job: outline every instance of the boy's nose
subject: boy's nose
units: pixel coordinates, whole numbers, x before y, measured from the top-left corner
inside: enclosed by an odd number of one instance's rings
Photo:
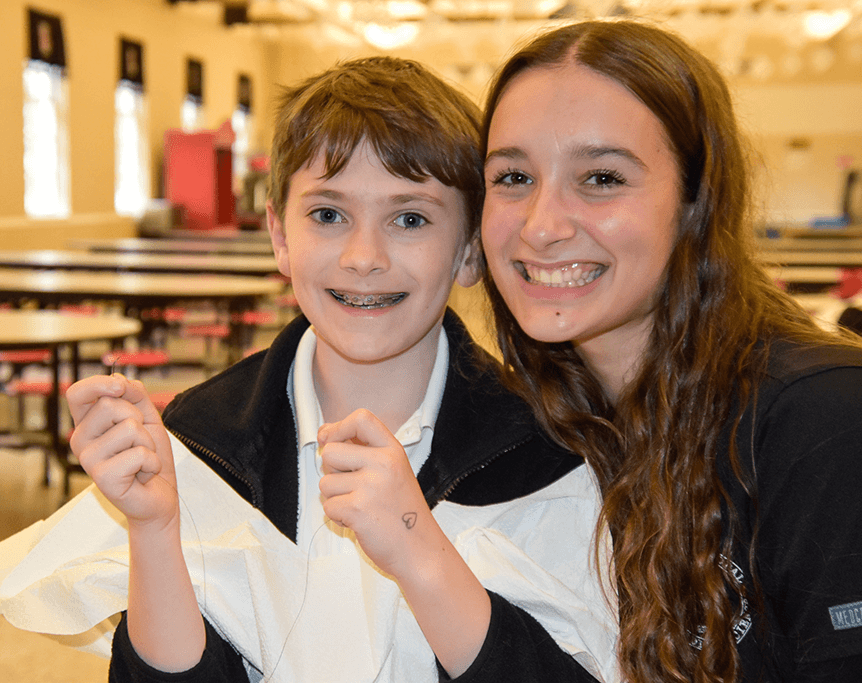
[[[541,188],[534,193],[530,201],[525,204],[520,235],[521,240],[527,244],[534,250],[539,252],[556,243],[573,237],[577,233],[578,218],[575,207],[568,204],[550,187]]]
[[[378,271],[386,270],[389,266],[389,261],[384,238],[375,231],[356,229],[347,238],[340,259],[340,265],[343,269],[352,271],[363,276]]]

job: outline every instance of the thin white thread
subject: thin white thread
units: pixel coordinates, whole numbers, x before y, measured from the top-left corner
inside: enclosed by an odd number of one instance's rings
[[[309,552],[307,553],[305,579],[301,603],[293,622],[284,639],[279,655],[273,668],[268,676],[264,675],[264,682],[271,681],[282,658],[289,638],[298,622],[304,607],[306,601],[310,570],[311,548],[318,533],[328,525],[324,521],[315,531],[312,536],[309,543]]]
[[[310,550],[318,533],[328,525],[324,521],[313,533],[309,543],[309,553],[307,554],[305,576],[302,598],[299,609],[286,635],[272,670],[268,675],[263,672],[263,683],[271,681],[284,654],[288,640],[298,622],[306,603],[310,572]],[[206,576],[205,558],[199,533],[190,508],[184,500],[177,487],[159,474],[160,478],[173,488],[177,495],[179,500],[185,508],[194,530],[201,558],[202,576],[203,610],[207,611]]]

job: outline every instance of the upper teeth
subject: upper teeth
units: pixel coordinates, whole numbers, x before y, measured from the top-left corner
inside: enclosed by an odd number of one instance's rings
[[[585,264],[575,263],[558,268],[544,268],[530,264],[521,264],[524,272],[530,281],[553,287],[579,287],[591,283],[606,270],[607,266],[599,264]]]
[[[405,297],[406,293],[401,292],[397,293],[375,294],[353,294],[330,289],[329,292],[342,303],[353,306],[372,308],[381,307],[397,303]]]

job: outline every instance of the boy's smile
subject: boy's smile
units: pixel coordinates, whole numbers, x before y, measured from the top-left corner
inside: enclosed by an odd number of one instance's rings
[[[465,265],[471,251],[465,246],[466,214],[462,193],[432,178],[420,183],[391,174],[365,143],[359,145],[342,171],[328,178],[320,154],[291,176],[283,221],[271,215],[269,219],[275,254],[282,272],[290,277],[299,306],[314,326],[318,338],[316,362],[367,366],[387,361],[387,372],[405,372],[405,380],[420,366],[433,365],[442,318],[454,280],[468,286],[476,281],[472,265]]]
[[[388,294],[360,294],[345,292],[340,292],[330,289],[329,292],[339,302],[348,307],[369,310],[393,306],[404,300],[409,294],[405,292],[401,292]]]

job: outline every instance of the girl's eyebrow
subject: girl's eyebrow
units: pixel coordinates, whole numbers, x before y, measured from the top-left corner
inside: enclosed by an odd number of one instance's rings
[[[517,147],[505,147],[493,150],[492,150],[487,153],[485,160],[485,166],[496,159],[512,160],[513,161],[526,159],[526,153],[521,149]]]
[[[598,159],[607,156],[614,156],[621,157],[635,164],[646,171],[647,166],[636,154],[627,148],[599,145],[584,144],[573,147],[570,153],[571,158],[578,158]]]
[[[614,156],[621,157],[635,164],[642,169],[647,169],[647,165],[633,152],[627,148],[603,145],[584,144],[573,147],[568,153],[571,158],[576,159],[580,158],[597,159],[608,156]],[[485,166],[497,159],[501,159],[513,161],[520,161],[526,159],[527,155],[520,147],[504,147],[487,152]]]

